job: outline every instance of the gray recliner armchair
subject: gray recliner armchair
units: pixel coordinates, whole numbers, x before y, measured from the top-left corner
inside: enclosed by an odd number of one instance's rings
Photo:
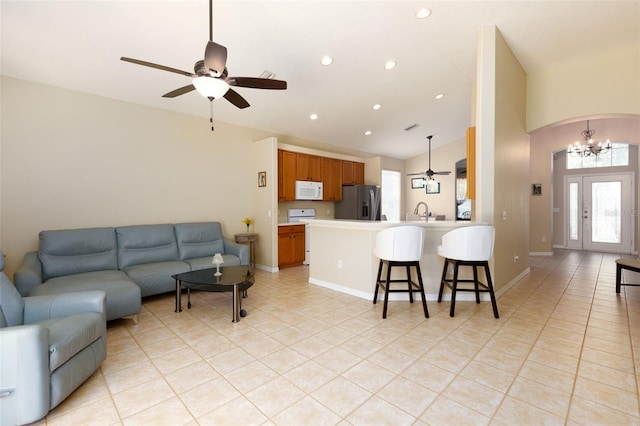
[[[0,250],[0,426],[30,423],[39,420],[60,403],[97,370],[106,357],[106,293],[101,291],[89,291],[46,296],[22,297],[4,273],[4,257]]]

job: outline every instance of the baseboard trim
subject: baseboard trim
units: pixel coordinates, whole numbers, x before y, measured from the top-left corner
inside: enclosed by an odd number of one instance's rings
[[[373,292],[367,292],[356,290],[332,283],[316,279],[310,278],[308,283],[358,297],[364,299],[372,301],[374,294]],[[392,293],[388,295],[390,301],[409,301],[409,293]],[[475,301],[475,294],[467,292],[459,292],[456,297],[456,301]],[[437,301],[438,295],[437,293],[428,293],[425,295],[427,301]],[[481,293],[480,297],[481,301],[490,301],[490,295],[487,293]],[[451,292],[443,293],[442,301],[451,301]],[[420,301],[421,297],[419,293],[414,293],[414,300]],[[379,300],[383,300],[383,294],[379,294]],[[500,293],[496,292],[496,298]]]
[[[529,252],[529,256],[553,256],[553,252]]]

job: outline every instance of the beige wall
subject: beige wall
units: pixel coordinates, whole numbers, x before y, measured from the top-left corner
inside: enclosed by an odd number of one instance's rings
[[[640,52],[637,44],[630,46],[623,46],[604,55],[585,57],[566,62],[553,68],[529,75],[527,81],[527,130],[531,131],[552,124],[578,117],[594,116],[605,113],[640,114]]]
[[[478,193],[476,218],[494,225],[496,229],[493,266],[494,283],[497,290],[511,283],[528,269],[529,231],[528,215],[529,211],[527,189],[529,181],[529,139],[525,132],[526,74],[495,26],[487,26],[482,29],[479,48],[480,61],[478,74],[477,137],[476,153],[478,160]],[[519,260],[514,262],[514,256],[518,256]]]
[[[39,230],[192,221],[221,221],[224,236],[233,238],[233,234],[246,231],[241,219],[258,213],[251,188],[256,187],[257,172],[254,141],[269,136],[256,130],[216,123],[216,131],[211,133],[208,120],[4,77],[2,81],[1,179],[2,201],[0,216],[1,246],[7,257],[7,271],[10,277],[19,265],[25,252],[37,249]],[[254,231],[260,233],[269,231],[257,223]]]
[[[547,254],[552,252],[554,245],[563,246],[564,239],[562,194],[552,188],[556,173],[553,167],[553,152],[564,151],[569,144],[581,138],[580,134],[586,127],[586,121],[581,120],[572,123],[550,126],[531,132],[531,143],[530,156],[531,170],[530,183],[541,183],[543,190],[541,196],[530,196],[530,233],[531,237],[530,246],[530,252],[537,254]],[[596,131],[596,137],[610,138],[611,140],[640,145],[640,115],[636,116],[624,116],[590,120],[590,128]],[[640,229],[640,217],[636,216],[636,242],[638,241]],[[635,170],[639,169],[640,165],[636,156]],[[636,173],[636,189],[639,177]],[[638,200],[638,195],[636,201],[636,212]],[[558,209],[555,213],[554,208]]]
[[[266,172],[266,187],[259,187],[257,173],[253,184],[254,216],[254,224],[251,230],[259,234],[258,240],[255,244],[255,260],[257,264],[268,269],[273,269],[277,267],[277,226],[278,222],[277,207],[278,174],[277,169],[277,138],[269,137],[255,143],[253,148],[254,152],[253,158],[255,162],[254,169]]]
[[[466,140],[463,139],[449,143],[443,146],[436,148],[432,148],[431,159],[431,168],[435,171],[451,171],[450,175],[439,175],[435,176],[440,183],[440,194],[426,194],[425,189],[411,189],[411,176],[404,177],[406,181],[405,190],[405,206],[406,213],[413,213],[416,206],[421,201],[427,203],[430,211],[435,215],[446,215],[446,220],[455,220],[455,212],[456,208],[455,195],[455,163],[460,160],[466,157]],[[429,163],[428,152],[406,160],[406,164],[405,169],[407,173],[417,173],[426,171]],[[403,218],[405,212],[402,212]]]

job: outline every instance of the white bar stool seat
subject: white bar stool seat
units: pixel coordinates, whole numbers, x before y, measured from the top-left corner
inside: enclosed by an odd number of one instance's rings
[[[495,318],[499,318],[498,310],[491,278],[488,261],[492,257],[495,237],[495,228],[491,226],[471,226],[459,228],[446,233],[442,238],[442,244],[437,249],[438,255],[445,258],[438,298],[438,304],[442,299],[443,291],[445,286],[449,287],[452,291],[451,295],[450,316],[454,318],[456,293],[460,291],[475,292],[476,303],[480,304],[480,292],[489,292]],[[459,266],[472,266],[474,279],[458,279]],[[479,281],[478,276],[478,267],[483,267],[486,275],[486,284]],[[459,288],[458,283],[474,283],[472,288]],[[453,267],[453,277],[447,277],[450,263]]]
[[[420,262],[423,252],[423,228],[418,226],[399,226],[385,229],[377,234],[374,250],[374,254],[380,259],[375,288],[373,303],[377,303],[379,287],[384,290],[384,301],[382,318],[386,318],[389,292],[409,292],[410,303],[413,303],[413,292],[420,292],[425,318],[429,318],[420,267]],[[391,279],[391,272],[393,267],[403,267],[406,271],[406,279]],[[391,289],[391,283],[406,283],[405,287]],[[411,274],[411,267],[415,268],[418,282],[413,282]],[[385,278],[381,279],[384,265],[387,265]]]

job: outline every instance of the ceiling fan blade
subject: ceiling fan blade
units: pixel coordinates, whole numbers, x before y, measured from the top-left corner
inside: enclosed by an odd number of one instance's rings
[[[282,80],[248,77],[229,77],[227,80],[228,84],[233,86],[251,88],[262,89],[279,90],[283,90],[287,89],[287,82]]]
[[[411,173],[405,175],[407,176],[426,176],[426,173],[422,172],[420,173]]]
[[[249,107],[250,105],[241,95],[232,89],[231,88],[225,93],[224,98],[226,99],[234,105],[239,108],[242,109]]]
[[[162,97],[169,98],[173,98],[192,91],[196,89],[195,88],[192,83],[189,85],[185,86],[167,93],[162,96]]]
[[[190,72],[184,71],[178,69],[165,66],[145,61],[143,61],[126,57],[121,57],[121,60],[124,61],[136,64],[153,68],[171,72],[179,74],[186,76],[195,77],[195,75]]]
[[[204,62],[205,66],[205,70],[209,73],[213,72],[216,77],[220,76],[224,71],[226,66],[227,54],[227,49],[226,47],[212,41],[208,41],[205,51],[205,57]]]
[[[439,172],[435,172],[432,174],[439,175],[448,175],[452,172],[448,171],[441,171]]]

